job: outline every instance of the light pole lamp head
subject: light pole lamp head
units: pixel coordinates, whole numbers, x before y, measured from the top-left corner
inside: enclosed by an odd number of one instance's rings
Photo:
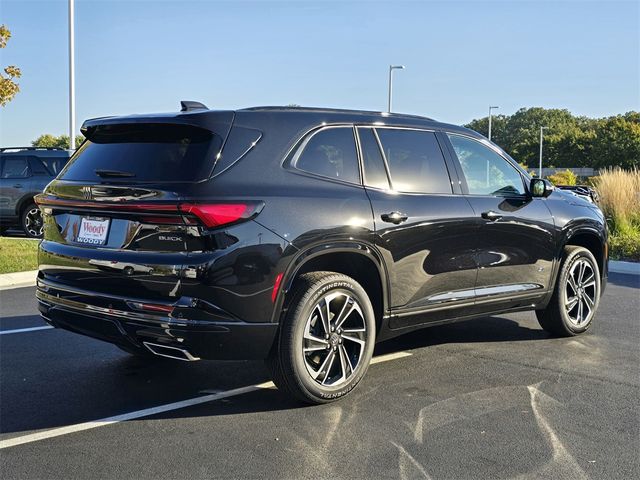
[[[390,70],[399,69],[405,69],[405,66],[403,65],[390,65]]]

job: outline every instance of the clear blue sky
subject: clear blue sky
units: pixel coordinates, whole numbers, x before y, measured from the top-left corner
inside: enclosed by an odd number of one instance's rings
[[[96,116],[176,110],[180,99],[200,100],[212,108],[237,108],[246,106],[296,103],[305,106],[324,106],[379,110],[386,107],[387,69],[390,62],[408,66],[395,76],[394,110],[425,115],[457,124],[486,115],[488,104],[500,105],[499,113],[509,114],[524,106],[566,108],[578,115],[605,116],[640,109],[640,2],[588,1],[429,2],[299,1],[295,2],[149,1],[76,1],[77,122]],[[21,92],[0,114],[0,145],[24,145],[43,133],[67,134],[67,1],[0,0],[0,21],[10,28],[14,36],[1,54],[0,66],[14,64],[22,68]]]

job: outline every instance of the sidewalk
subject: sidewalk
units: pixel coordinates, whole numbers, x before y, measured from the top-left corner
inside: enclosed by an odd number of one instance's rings
[[[31,271],[17,272],[5,274],[0,274],[0,290],[5,290],[15,288],[33,286],[35,285],[37,270],[33,270]]]

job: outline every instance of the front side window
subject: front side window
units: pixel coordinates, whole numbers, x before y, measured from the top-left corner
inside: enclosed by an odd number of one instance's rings
[[[389,170],[393,189],[400,192],[444,194],[452,193],[451,184],[444,158],[434,133],[426,131],[382,128],[376,130],[380,139]]]
[[[517,195],[523,195],[525,191],[521,175],[507,160],[483,144],[464,136],[452,134],[448,135],[466,178],[469,194],[476,195],[496,195],[500,196]]]
[[[26,156],[6,156],[3,160],[2,174],[2,178],[8,179],[17,178],[26,178],[30,176],[30,173]]]
[[[295,162],[295,167],[301,170],[321,176],[353,183],[359,183],[359,172],[353,127],[336,127],[321,130],[313,135],[305,145],[303,150]]]

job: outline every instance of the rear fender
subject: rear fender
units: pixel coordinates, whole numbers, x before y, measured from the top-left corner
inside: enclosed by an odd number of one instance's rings
[[[360,242],[338,241],[340,242],[325,243],[313,245],[296,254],[283,274],[281,286],[275,302],[272,320],[274,322],[279,322],[281,314],[287,307],[285,300],[287,294],[291,289],[296,278],[305,265],[314,260],[336,254],[344,253],[362,256],[372,262],[375,266],[378,272],[382,292],[382,314],[385,315],[388,310],[389,300],[389,287],[387,271],[381,256],[374,246],[364,242]]]

